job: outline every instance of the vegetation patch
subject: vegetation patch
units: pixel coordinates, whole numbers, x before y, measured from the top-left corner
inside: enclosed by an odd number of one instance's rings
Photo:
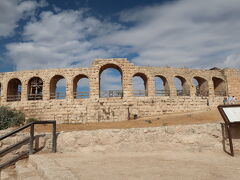
[[[0,130],[6,129],[10,127],[17,126],[24,124],[25,120],[25,114],[20,111],[3,106],[0,106]]]

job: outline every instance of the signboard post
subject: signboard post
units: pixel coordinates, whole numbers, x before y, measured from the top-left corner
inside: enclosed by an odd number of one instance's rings
[[[230,147],[231,155],[234,156],[233,144],[232,139],[232,134],[231,130],[233,126],[240,126],[240,104],[236,104],[232,105],[220,105],[219,104],[218,109],[225,123],[225,128],[228,135],[229,143]]]

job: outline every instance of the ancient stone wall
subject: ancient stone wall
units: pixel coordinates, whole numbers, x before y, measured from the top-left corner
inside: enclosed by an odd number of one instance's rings
[[[156,116],[165,113],[202,110],[208,108],[215,107],[223,101],[223,97],[228,94],[240,97],[240,93],[238,89],[240,86],[240,72],[234,69],[212,70],[160,67],[149,67],[135,66],[126,59],[98,59],[93,62],[91,67],[87,68],[54,69],[23,71],[0,73],[0,80],[1,94],[0,105],[9,106],[21,110],[26,113],[27,117],[34,117],[43,120],[51,120],[55,119],[59,123],[78,123],[108,121],[120,121],[135,117],[141,117]],[[121,92],[117,96],[111,97],[100,97],[100,75],[106,68],[114,68],[120,71],[122,78],[122,87]],[[90,89],[89,98],[76,98],[76,82],[82,77],[88,77]],[[134,95],[132,79],[136,75],[141,77],[145,82],[145,91],[143,96],[139,97]],[[54,92],[57,80],[63,78],[66,80],[66,94],[59,100]],[[160,95],[156,93],[155,82],[154,77],[159,76],[165,83],[165,88]],[[174,85],[174,77],[178,77],[182,82],[183,89],[179,92]],[[33,79],[42,81],[41,87],[30,87]],[[193,84],[193,78],[197,79],[199,85],[198,90]]]
[[[158,127],[139,128],[121,129],[110,129],[86,131],[64,132],[60,133],[58,137],[58,152],[82,152],[80,153],[89,152],[104,152],[108,153],[117,152],[149,152],[167,150],[172,149],[176,149],[184,151],[192,151],[200,152],[206,150],[216,151],[223,152],[223,147],[222,140],[223,140],[221,127],[220,123],[215,123],[211,124],[191,125],[166,126]],[[235,152],[240,149],[239,128],[234,128],[233,135],[234,133],[234,148]],[[229,153],[229,145],[225,139],[226,149]]]

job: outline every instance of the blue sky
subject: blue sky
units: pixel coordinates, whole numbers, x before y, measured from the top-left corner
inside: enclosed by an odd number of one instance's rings
[[[73,0],[69,1],[61,0],[0,0],[0,72],[35,69],[77,67],[88,67],[95,58],[127,58],[136,65],[151,66],[164,66],[198,68],[210,68],[216,66],[221,68],[228,67],[240,68],[240,37],[239,33],[240,27],[240,0],[135,0],[123,0],[119,1],[107,0]]]
[[[133,0],[129,1],[125,0],[120,1],[106,0],[74,0],[70,1],[56,0],[0,0],[0,10],[1,14],[0,21],[0,72],[31,69],[77,67],[88,67],[95,58],[103,58],[120,57],[127,58],[137,65],[154,66],[167,66],[197,68],[208,68],[216,66],[221,67],[240,67],[240,38],[239,34],[240,26],[240,0],[175,0]]]

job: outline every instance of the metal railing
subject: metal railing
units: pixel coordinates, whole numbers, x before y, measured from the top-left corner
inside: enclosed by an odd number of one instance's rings
[[[21,101],[21,94],[16,94],[18,95],[7,95],[7,100],[8,102],[17,101]]]
[[[227,96],[227,92],[225,91],[214,91],[216,97],[217,96]]]
[[[107,98],[108,97],[123,97],[123,91],[121,90],[109,90],[105,91],[101,91],[100,94],[101,99],[103,97]]]
[[[133,96],[148,96],[148,91],[146,90],[133,90],[132,92]]]
[[[158,96],[170,96],[170,91],[168,90],[155,90],[155,95]]]
[[[50,99],[65,99],[66,97],[66,93],[64,92],[58,92],[56,93],[50,93]]]
[[[34,135],[34,126],[38,124],[52,124],[52,152],[54,152],[54,154],[57,150],[57,144],[56,137],[57,139],[56,130],[56,121],[35,121],[37,122],[32,122],[19,128],[0,137],[0,141],[1,141],[25,129],[30,127],[30,133],[29,131],[30,136],[26,138],[25,138],[19,142],[16,143],[0,151],[0,157],[2,157],[7,154],[11,152],[24,145],[29,143],[29,150],[22,153],[10,160],[1,164],[0,165],[0,171],[5,168],[6,168],[19,160],[29,155],[34,153],[34,141],[37,136]]]
[[[41,94],[28,94],[28,100],[42,100],[43,99],[43,95]]]
[[[177,96],[190,96],[190,91],[188,90],[177,90]]]
[[[75,92],[73,93],[74,95],[75,100],[76,99],[80,99],[89,98],[89,92]]]

